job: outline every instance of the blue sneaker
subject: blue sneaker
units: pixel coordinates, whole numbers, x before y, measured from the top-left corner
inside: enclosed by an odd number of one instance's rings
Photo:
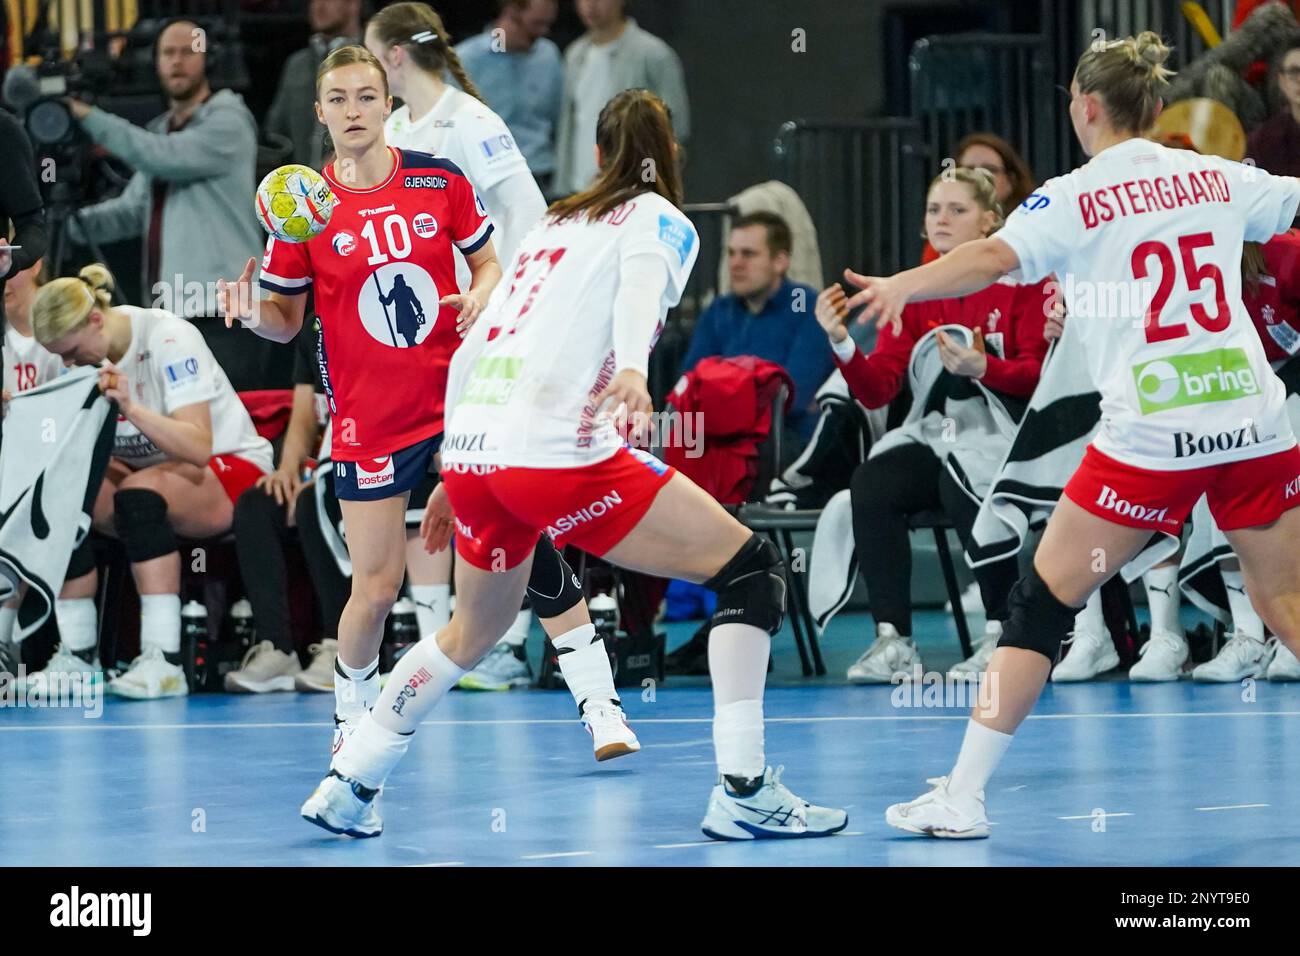
[[[762,786],[750,796],[741,796],[731,791],[723,778],[713,790],[706,815],[701,825],[704,834],[716,840],[742,840],[821,837],[841,831],[847,826],[848,819],[845,810],[815,806],[793,794],[780,780],[784,767],[779,767],[774,771],[769,767],[765,770]]]
[[[382,832],[383,824],[375,803],[379,790],[369,788],[332,770],[303,805],[300,812],[304,819],[330,832],[360,838],[378,837]]]

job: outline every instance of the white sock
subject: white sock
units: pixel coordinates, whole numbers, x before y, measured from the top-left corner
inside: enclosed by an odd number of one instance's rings
[[[1183,632],[1180,620],[1181,593],[1177,583],[1178,568],[1175,564],[1150,569],[1142,577],[1146,589],[1151,619],[1152,631],[1165,631],[1181,637]]]
[[[1075,617],[1074,632],[1077,635],[1084,632],[1097,636],[1105,637],[1108,633],[1105,623],[1102,607],[1101,591],[1097,590],[1088,600],[1084,608],[1079,611]]]
[[[597,638],[594,624],[588,623],[573,629],[551,640],[558,653],[557,658],[560,670],[571,693],[580,710],[587,701],[602,703],[617,700],[608,653],[603,640]]]
[[[968,722],[963,744],[955,765],[949,776],[948,789],[951,793],[972,793],[983,790],[1011,743],[1014,735],[1002,733],[987,727],[972,718]]]
[[[373,711],[364,714],[356,730],[344,740],[331,762],[331,769],[370,788],[379,789],[406,752],[412,734],[400,734],[385,728],[376,721]],[[401,660],[410,656],[410,651]]]
[[[1220,570],[1227,593],[1233,628],[1261,642],[1265,639],[1264,624],[1254,608],[1245,589],[1244,578],[1241,571]]]
[[[97,646],[97,614],[93,598],[67,599],[56,599],[55,612],[61,643],[65,649],[74,652],[83,652]]]
[[[386,685],[371,711],[381,727],[396,734],[407,734],[414,731],[420,721],[456,684],[467,672],[448,657],[438,644],[436,634],[422,639],[399,660],[390,674]]]
[[[766,766],[764,740],[763,699],[771,641],[771,636],[761,629],[747,624],[722,624],[711,628],[708,645],[709,668],[712,680],[715,708],[713,731],[716,758],[719,771],[722,775],[749,778],[761,777]]]
[[[532,610],[524,609],[518,613],[506,634],[502,637],[501,642],[514,647],[522,646],[528,637],[532,620]]]
[[[450,584],[434,585],[417,585],[411,584],[409,588],[411,598],[417,605],[416,613],[421,636],[428,636],[434,634],[449,622],[451,614],[449,605],[450,593]]]
[[[0,643],[7,643],[11,641],[12,636],[16,622],[17,614],[17,608],[6,605],[0,605]]]
[[[156,648],[168,654],[176,654],[180,651],[181,605],[179,594],[152,594],[141,596],[141,630],[140,637],[142,650],[149,648]]]
[[[334,685],[336,700],[335,713],[336,719],[345,720],[356,718],[373,706],[380,693],[379,682],[379,658],[360,668],[349,667],[340,656],[335,658]]]

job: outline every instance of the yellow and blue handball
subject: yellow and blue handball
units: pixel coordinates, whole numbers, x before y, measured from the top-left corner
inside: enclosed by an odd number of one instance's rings
[[[308,241],[322,232],[327,226],[337,200],[324,177],[315,170],[303,165],[289,164],[277,168],[266,175],[257,189],[255,201],[257,219],[265,230],[278,240],[295,243]]]

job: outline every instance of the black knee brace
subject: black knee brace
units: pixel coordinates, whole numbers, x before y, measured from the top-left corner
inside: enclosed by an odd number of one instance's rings
[[[771,543],[755,533],[714,577],[703,584],[718,594],[718,603],[711,620],[712,625],[739,623],[755,626],[773,634],[780,630],[785,610],[786,582],[783,565],[778,551]]]
[[[118,536],[123,543],[129,560],[133,562],[147,561],[176,551],[178,547],[174,533],[167,516],[166,500],[154,490],[129,488],[114,494],[115,525]]]
[[[1054,596],[1033,566],[1018,582],[1008,598],[1008,614],[998,646],[1016,647],[1042,653],[1052,664],[1056,662],[1063,641],[1074,625],[1074,619],[1081,609],[1068,606]]]
[[[95,571],[97,566],[93,550],[90,541],[89,531],[80,545],[75,548],[71,555],[65,576],[65,580],[75,580]]]
[[[584,600],[581,585],[575,574],[546,534],[541,534],[534,551],[534,559],[525,596],[540,619],[556,618]]]

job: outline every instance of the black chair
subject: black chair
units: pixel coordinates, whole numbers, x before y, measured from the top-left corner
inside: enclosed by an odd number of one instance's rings
[[[973,652],[968,624],[961,602],[961,589],[958,583],[947,535],[953,525],[944,512],[936,509],[917,513],[909,517],[908,525],[910,530],[932,530],[948,595],[964,658],[969,658]]]

